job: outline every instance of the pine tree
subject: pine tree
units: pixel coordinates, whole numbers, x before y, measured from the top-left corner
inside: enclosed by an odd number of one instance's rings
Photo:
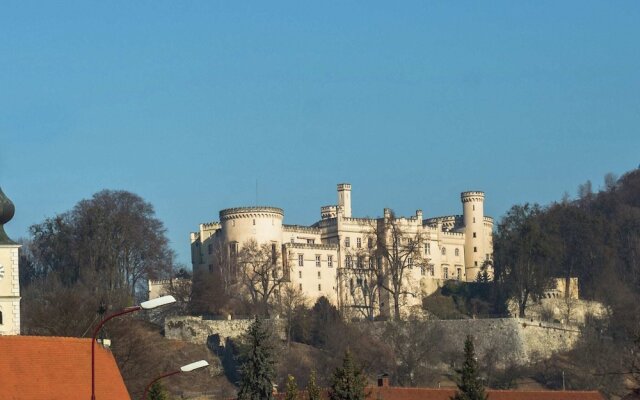
[[[465,359],[462,368],[455,371],[460,375],[458,385],[458,390],[452,400],[487,400],[483,385],[478,375],[478,364],[475,355],[474,346],[472,336],[468,335],[465,341],[464,355]]]
[[[168,400],[168,397],[166,392],[162,386],[159,382],[155,382],[150,388],[148,393],[147,396],[147,400]]]
[[[288,378],[286,387],[285,400],[297,400],[298,398],[298,390],[297,385],[295,379],[292,375],[288,375]]]
[[[316,379],[316,372],[313,368],[310,373],[309,380],[307,386],[307,388],[308,400],[319,400],[321,399],[320,394],[320,389],[317,384]]]
[[[339,367],[335,370],[329,394],[330,400],[364,400],[366,397],[365,388],[366,384],[366,380],[361,369],[356,365],[352,359],[351,352],[347,350],[344,357],[342,367]]]
[[[249,329],[246,338],[248,343],[241,357],[242,362],[240,367],[241,379],[239,384],[240,388],[238,395],[238,400],[272,400],[273,398],[274,361],[272,355],[272,347],[270,343],[270,335],[260,318],[256,317],[254,322]]]

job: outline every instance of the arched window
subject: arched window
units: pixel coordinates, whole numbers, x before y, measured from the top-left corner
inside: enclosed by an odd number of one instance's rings
[[[444,255],[442,256],[446,255],[446,248],[443,246],[441,250],[441,255]]]

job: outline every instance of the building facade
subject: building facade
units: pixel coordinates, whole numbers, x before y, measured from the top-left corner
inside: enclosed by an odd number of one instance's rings
[[[392,313],[392,294],[381,287],[391,288],[394,267],[402,270],[402,278],[399,282],[403,287],[402,303],[405,309],[420,305],[423,297],[432,293],[447,280],[475,281],[481,273],[492,274],[491,266],[484,261],[491,260],[493,249],[492,241],[493,219],[484,215],[484,193],[478,191],[462,192],[462,215],[424,218],[420,209],[411,217],[398,217],[389,209],[385,209],[381,218],[358,218],[352,216],[351,185],[343,182],[337,186],[338,204],[321,207],[319,221],[310,226],[284,224],[284,210],[274,207],[243,207],[221,210],[219,222],[200,224],[198,232],[190,233],[193,270],[214,272],[220,266],[221,260],[232,260],[241,252],[243,244],[253,239],[259,244],[270,244],[278,256],[276,261],[288,285],[300,290],[311,302],[323,295],[352,317]]]
[[[20,335],[20,298],[19,275],[19,245],[11,240],[4,231],[4,225],[11,220],[14,214],[15,210],[13,203],[8,199],[0,188],[0,335]]]

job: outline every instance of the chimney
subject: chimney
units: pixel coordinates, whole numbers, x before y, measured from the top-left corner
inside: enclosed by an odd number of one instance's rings
[[[384,373],[378,377],[378,387],[389,387],[389,375],[385,373]]]

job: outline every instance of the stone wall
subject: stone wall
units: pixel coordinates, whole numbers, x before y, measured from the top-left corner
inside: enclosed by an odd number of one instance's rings
[[[553,353],[567,351],[574,347],[581,332],[574,326],[536,321],[530,319],[510,318],[499,319],[432,320],[424,321],[425,330],[434,328],[437,334],[433,344],[444,354],[457,355],[461,354],[466,336],[471,334],[474,338],[474,342],[478,358],[492,357],[500,364],[507,365],[513,363],[520,365],[550,357]],[[383,341],[382,333],[386,324],[395,322],[380,322],[375,330]]]
[[[173,317],[167,317],[164,324],[165,336],[168,339],[179,340],[192,343],[201,344],[208,344],[212,340],[217,340],[219,346],[224,346],[227,339],[234,339],[244,334],[254,320],[252,319],[208,320],[201,317],[185,316],[175,316]],[[279,319],[266,320],[277,335],[284,340],[285,336],[284,321]]]

